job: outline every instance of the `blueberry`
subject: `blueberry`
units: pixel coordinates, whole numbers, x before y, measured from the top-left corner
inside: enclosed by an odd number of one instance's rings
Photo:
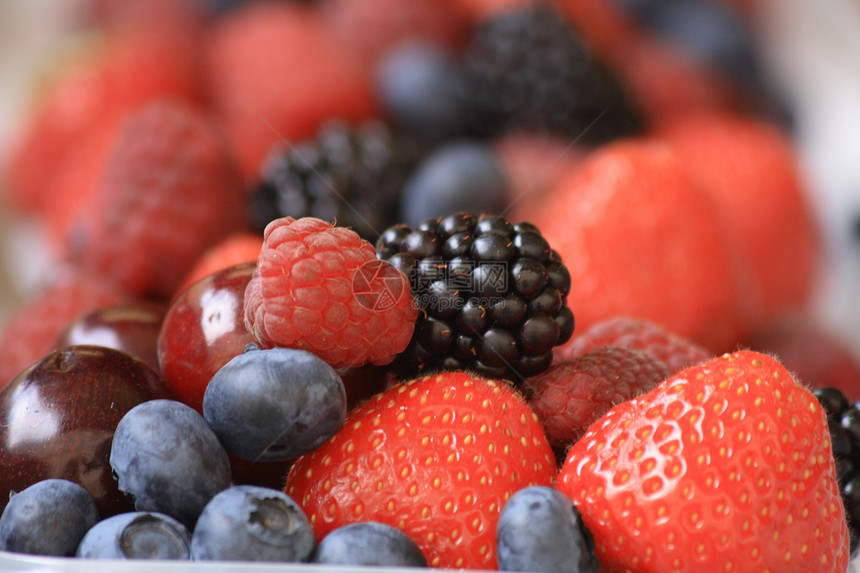
[[[393,122],[418,137],[430,143],[436,143],[462,134],[465,123],[465,106],[462,94],[462,72],[455,58],[442,47],[430,42],[414,40],[402,43],[394,47],[381,59],[377,69],[376,86],[379,99]]]
[[[311,352],[289,348],[274,348],[263,350],[252,350],[234,357],[213,376],[206,389],[203,400],[203,415],[228,452],[248,461],[275,461],[295,458],[312,450],[329,438],[342,427],[346,414],[346,393],[342,380],[331,366]]]
[[[211,500],[204,509],[193,532],[191,544],[193,559],[199,560],[304,562],[309,559],[315,547],[315,535],[308,519],[300,507],[282,491],[263,487],[247,485],[237,485],[222,491]]]
[[[110,463],[120,491],[133,499],[136,510],[165,513],[191,528],[205,505],[216,494],[231,484],[231,470],[229,460],[216,435],[197,411],[179,401],[158,399],[141,403],[127,412],[116,427],[110,453]]]
[[[344,565],[383,566],[406,567],[428,567],[427,561],[422,551],[412,539],[399,529],[379,522],[368,521],[349,524],[332,530],[322,539],[315,551],[311,561],[317,563]]]
[[[635,19],[648,30],[682,48],[695,57],[739,82],[761,81],[758,57],[751,30],[742,17],[730,4],[719,0],[615,0],[629,10]]]
[[[83,536],[99,519],[99,514],[94,498],[80,485],[64,479],[44,479],[17,493],[13,493],[0,518],[0,549],[20,553],[57,556],[73,556]]]
[[[487,145],[472,140],[459,140],[442,145],[424,159],[405,183],[401,200],[401,215],[407,224],[413,226],[430,217],[442,217],[459,211],[484,212],[501,212],[507,204],[508,182],[502,169],[492,151]]]
[[[503,506],[497,525],[497,547],[499,570],[510,571],[596,573],[600,567],[594,552],[593,539],[582,521],[580,514],[568,498],[553,488],[542,486],[531,486],[518,491]]]
[[[103,559],[156,559],[189,560],[191,553],[191,535],[184,525],[167,515],[155,512],[129,512],[116,515],[99,522],[86,533],[77,549],[77,557]]]

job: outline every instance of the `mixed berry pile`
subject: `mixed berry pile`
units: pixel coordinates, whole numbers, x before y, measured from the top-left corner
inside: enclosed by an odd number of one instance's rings
[[[785,107],[762,78],[753,45],[757,0],[244,0],[85,0],[81,32],[89,39],[48,67],[20,132],[0,166],[0,198],[7,210],[42,233],[51,269],[0,330],[0,549],[21,553],[88,558],[250,561],[585,573],[844,573],[857,547],[860,471],[860,365],[841,341],[813,318],[812,299],[825,258]]]

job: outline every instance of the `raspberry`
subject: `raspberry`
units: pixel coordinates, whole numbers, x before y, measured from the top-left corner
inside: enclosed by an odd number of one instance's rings
[[[272,221],[265,230],[263,247],[254,274],[245,291],[245,324],[261,347],[285,346],[309,350],[335,367],[357,366],[365,363],[384,364],[391,362],[408,344],[413,332],[417,315],[406,277],[394,267],[377,259],[374,247],[349,228],[334,226],[320,219],[283,217]]]
[[[569,343],[554,349],[554,360],[564,360],[578,358],[600,346],[615,346],[645,351],[666,364],[672,375],[690,366],[704,362],[712,358],[712,354],[707,350],[693,341],[674,333],[651,321],[624,316],[616,316],[597,323],[571,339]]]
[[[25,368],[51,351],[55,341],[63,329],[74,320],[91,311],[128,302],[120,290],[105,281],[72,268],[63,268],[35,294],[16,309],[0,331],[0,386],[4,385]]]
[[[543,426],[552,445],[560,452],[584,435],[589,426],[612,407],[650,390],[671,375],[669,367],[649,353],[638,349],[613,346],[600,346],[581,356],[555,363],[544,373],[527,379],[523,385],[523,391],[529,398],[529,403]]]
[[[192,107],[173,101],[159,100],[144,107],[129,116],[121,127],[110,153],[97,187],[79,208],[69,230],[68,256],[96,275],[112,280],[135,296],[170,297],[205,250],[230,234],[246,228],[246,198],[239,173],[229,149],[208,117]]]
[[[158,33],[140,34],[108,34],[80,52],[75,52],[49,70],[37,100],[23,123],[21,132],[15,135],[0,174],[3,198],[11,208],[39,216],[55,201],[63,201],[62,190],[57,184],[64,171],[74,165],[81,141],[91,137],[93,129],[119,119],[140,106],[159,98],[170,97],[189,102],[199,102],[198,79],[194,73],[195,59],[176,37]]]

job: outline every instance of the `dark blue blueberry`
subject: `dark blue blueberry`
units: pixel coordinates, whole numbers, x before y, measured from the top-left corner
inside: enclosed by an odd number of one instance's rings
[[[205,10],[215,16],[220,16],[225,17],[228,13],[241,8],[246,5],[259,0],[197,0]],[[318,0],[277,0],[286,3],[292,2],[298,4],[312,4]]]
[[[399,126],[429,143],[436,143],[462,134],[465,123],[465,106],[462,94],[462,72],[455,58],[443,48],[435,44],[416,40],[405,42],[396,46],[380,60],[377,71],[376,87],[379,98],[390,119]]]
[[[94,498],[80,485],[64,479],[48,479],[37,482],[18,493],[13,493],[0,518],[0,549],[18,553],[58,556],[73,556],[83,536],[99,519],[99,514]]]
[[[289,348],[273,348],[264,350],[251,350],[235,357],[222,367],[212,378],[205,391],[203,402],[204,418],[230,453],[249,461],[277,461],[295,458],[314,449],[334,434],[342,427],[346,414],[346,392],[341,378],[331,366],[311,352]]]
[[[77,550],[77,557],[101,559],[154,559],[189,560],[191,553],[191,537],[187,528],[182,524],[168,515],[152,512],[130,512],[116,515],[99,522],[86,533]]]
[[[482,212],[502,212],[507,204],[509,188],[507,178],[489,146],[466,139],[442,145],[424,159],[404,185],[401,207],[402,218],[409,225],[413,226],[430,217],[442,217],[459,211]]]
[[[191,543],[192,555],[195,560],[253,561],[303,562],[309,560],[315,546],[315,535],[308,519],[300,507],[282,491],[258,486],[238,485],[222,491],[212,499],[201,514],[193,533]]]
[[[117,425],[111,446],[110,463],[120,491],[132,499],[136,510],[166,513],[191,528],[205,505],[217,493],[231,485],[231,470],[229,460],[216,435],[197,411],[179,401],[160,399],[141,403],[127,412]]]
[[[313,555],[312,562],[339,565],[385,566],[402,567],[428,567],[427,561],[422,551],[410,537],[397,528],[378,522],[369,521],[353,523],[334,529],[322,539]]]
[[[531,486],[518,491],[506,502],[499,516],[497,527],[497,552],[499,569],[505,571],[553,572],[566,573],[596,573],[599,569],[599,562],[595,556],[592,536],[585,526],[578,511],[567,497],[555,489],[544,486]]]

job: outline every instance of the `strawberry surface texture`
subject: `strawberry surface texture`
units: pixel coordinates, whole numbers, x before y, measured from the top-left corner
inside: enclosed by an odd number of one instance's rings
[[[815,397],[770,355],[741,350],[682,371],[648,393],[616,407],[599,419],[570,451],[558,479],[558,486],[579,508],[594,537],[596,552],[606,572],[638,572],[844,572],[849,560],[848,535],[843,504],[839,494],[825,412]]]
[[[515,491],[530,485],[551,485],[556,475],[555,458],[537,419],[524,400],[509,384],[473,376],[464,372],[450,372],[399,383],[350,412],[343,429],[317,450],[298,459],[288,475],[285,491],[303,507],[319,538],[338,526],[358,521],[377,520],[405,531],[423,550],[432,567],[496,569],[495,529],[502,506]]]

